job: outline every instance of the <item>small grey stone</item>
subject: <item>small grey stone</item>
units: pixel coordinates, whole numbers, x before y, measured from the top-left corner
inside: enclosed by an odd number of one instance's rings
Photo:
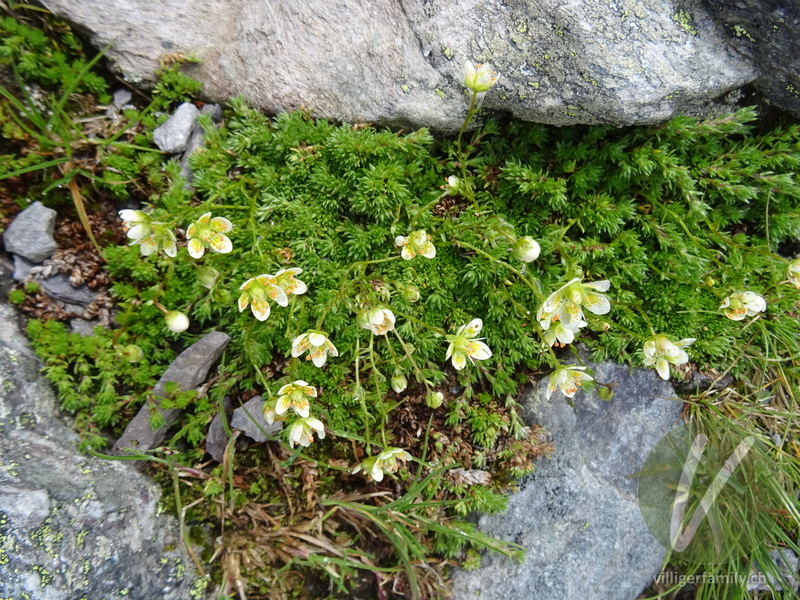
[[[33,263],[39,263],[50,257],[57,248],[53,235],[56,215],[56,211],[45,207],[41,202],[37,201],[18,214],[3,234],[3,240],[5,247],[8,252],[22,257]]]
[[[667,550],[650,534],[642,518],[637,500],[637,480],[630,477],[640,470],[647,453],[678,420],[683,402],[670,400],[675,394],[669,383],[661,381],[652,371],[632,370],[624,366],[606,363],[594,366],[596,381],[615,384],[613,400],[603,401],[594,393],[578,393],[570,403],[557,391],[550,400],[545,399],[546,379],[521,399],[528,421],[539,423],[551,436],[556,450],[551,458],[538,461],[535,472],[521,480],[518,491],[510,496],[505,514],[479,517],[479,529],[488,535],[520,544],[527,550],[522,565],[491,553],[485,556],[479,570],[454,572],[455,598],[473,598],[479,593],[482,600],[521,600],[534,597],[538,600],[588,599],[625,600],[637,597],[659,571]]]
[[[99,324],[99,320],[88,320],[80,318],[72,318],[70,321],[70,327],[72,331],[79,334],[83,337],[89,337],[94,335],[94,328]]]
[[[30,274],[31,269],[35,266],[35,264],[18,255],[13,255],[14,263],[13,279],[19,282],[25,281]]]
[[[187,102],[180,105],[171,117],[156,129],[153,133],[153,141],[162,151],[170,153],[178,153],[183,152],[186,148],[194,127],[199,112],[193,104]]]
[[[205,104],[201,109],[200,113],[204,115],[207,114],[211,116],[212,122],[218,124],[222,122],[223,116],[223,112],[221,106],[218,104]]]
[[[234,410],[230,426],[241,431],[256,442],[263,442],[282,430],[283,426],[283,422],[277,421],[270,425],[266,421],[263,416],[263,407],[265,403],[264,399],[260,396],[255,396],[242,406]]]
[[[216,462],[222,462],[225,450],[229,440],[224,428],[221,414],[217,412],[210,425],[206,437],[206,451]],[[227,418],[229,414],[231,405],[231,399],[227,396],[223,398],[223,409]]]
[[[179,390],[184,391],[195,389],[205,381],[212,365],[217,361],[230,340],[229,336],[221,332],[210,332],[181,353],[173,362],[153,389],[153,395],[157,401],[165,396],[166,383],[175,382]],[[115,448],[124,454],[126,449],[154,449],[163,441],[168,429],[181,413],[181,409],[162,409],[159,404],[157,408],[166,424],[154,430],[150,424],[150,409],[148,405],[143,406],[126,428],[121,438],[117,441]],[[141,463],[137,461],[136,466],[141,467]]]
[[[196,126],[187,144],[186,149],[181,157],[180,166],[180,174],[186,181],[186,187],[191,187],[193,175],[189,162],[189,158],[194,151],[203,146],[205,137],[205,133],[201,127]]]
[[[113,95],[113,105],[118,109],[122,109],[126,105],[132,100],[132,95],[130,91],[124,88],[122,88],[115,91]]]
[[[772,590],[784,590],[784,585],[795,592],[800,591],[800,582],[798,582],[798,557],[790,548],[784,548],[780,549],[773,549],[768,553],[783,578],[783,582],[771,574],[764,573],[758,565],[756,564],[750,575],[747,586],[749,592],[755,591],[768,592]]]
[[[98,293],[93,291],[85,285],[81,285],[76,287],[71,284],[68,277],[63,274],[58,274],[40,281],[43,290],[50,298],[67,303],[87,306],[97,300]]]

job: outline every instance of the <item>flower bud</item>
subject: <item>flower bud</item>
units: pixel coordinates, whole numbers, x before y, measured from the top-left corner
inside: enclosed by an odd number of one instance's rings
[[[171,311],[166,314],[165,320],[168,328],[175,333],[179,333],[185,331],[189,326],[189,319],[184,313],[177,311]]]
[[[524,237],[518,238],[513,247],[512,252],[516,258],[527,263],[536,260],[540,254],[540,246],[531,236],[525,236]]]
[[[406,377],[400,372],[396,371],[392,377],[390,381],[391,386],[394,391],[399,394],[404,391],[407,387],[408,382]]]
[[[220,275],[219,271],[211,267],[206,266],[199,269],[198,274],[198,280],[204,287],[208,289],[212,289]]]
[[[228,306],[232,301],[232,296],[229,290],[223,289],[218,289],[213,292],[213,298],[215,302],[222,306]]]
[[[366,395],[362,387],[359,385],[354,388],[353,394],[353,398],[356,402],[361,403],[365,402]]]
[[[457,176],[449,176],[447,179],[447,183],[444,188],[446,195],[454,196],[458,194],[459,189],[461,181]]]
[[[140,361],[144,355],[143,351],[140,347],[136,345],[130,344],[119,350],[120,356],[129,362],[134,363]]]
[[[442,392],[432,392],[427,395],[426,400],[426,405],[434,410],[438,408],[443,404],[444,396]]]
[[[420,292],[418,287],[414,284],[410,284],[403,287],[401,291],[401,296],[406,302],[413,303],[419,300],[420,296]]]

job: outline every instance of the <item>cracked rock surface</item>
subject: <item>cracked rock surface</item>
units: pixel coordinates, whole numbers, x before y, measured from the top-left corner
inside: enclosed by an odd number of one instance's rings
[[[569,599],[600,600],[631,600],[650,584],[660,570],[666,551],[647,530],[637,503],[637,479],[630,477],[640,470],[648,452],[665,433],[678,424],[682,406],[669,383],[658,379],[655,372],[606,363],[594,366],[596,381],[617,384],[611,401],[603,401],[594,393],[578,392],[571,403],[557,391],[549,401],[545,399],[546,379],[520,399],[528,422],[540,423],[550,434],[556,450],[550,459],[539,459],[534,473],[521,480],[518,491],[510,496],[506,513],[497,516],[483,515],[478,520],[479,529],[489,535],[519,544],[526,548],[524,563],[515,563],[496,554],[484,555],[479,570],[455,572],[454,580],[455,598],[474,598],[479,592],[481,600],[560,600]]]
[[[77,435],[63,422],[48,382],[38,373],[41,366],[18,327],[16,314],[10,307],[0,304],[0,593],[3,597],[39,600],[63,600],[75,598],[187,600],[202,597],[203,582],[180,541],[177,520],[160,512],[158,488],[128,464],[89,457],[77,451]]]
[[[97,47],[111,46],[106,55],[132,82],[153,82],[162,55],[178,53],[195,56],[202,62],[186,66],[187,72],[203,82],[203,94],[213,101],[224,101],[241,94],[255,107],[274,113],[308,106],[316,116],[348,121],[364,121],[453,131],[459,129],[469,103],[462,84],[464,61],[489,62],[501,73],[501,81],[485,95],[483,109],[508,112],[522,119],[557,125],[603,123],[618,125],[657,123],[680,113],[720,112],[717,100],[757,79],[762,84],[770,78],[772,61],[760,59],[758,47],[748,56],[739,46],[740,32],[717,22],[726,17],[711,0],[621,0],[613,2],[542,0],[503,2],[499,0],[390,0],[323,2],[308,0],[237,0],[218,4],[194,0],[112,0],[98,4],[77,0],[43,0],[47,8],[89,30]],[[798,65],[797,53],[783,52],[781,62]],[[794,75],[798,68],[781,66],[774,76]],[[774,87],[761,85],[766,92],[799,82],[779,80]]]

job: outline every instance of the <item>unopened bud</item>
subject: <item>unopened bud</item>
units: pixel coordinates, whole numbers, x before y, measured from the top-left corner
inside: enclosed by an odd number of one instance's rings
[[[172,331],[178,333],[182,332],[188,329],[190,323],[188,318],[184,313],[177,311],[171,311],[166,314],[165,320],[168,328]]]
[[[120,356],[129,362],[134,363],[140,361],[144,355],[143,351],[140,347],[136,345],[131,344],[126,346],[119,351]]]
[[[438,408],[443,404],[444,396],[442,392],[430,392],[426,398],[426,405],[434,410]]]
[[[390,381],[391,386],[394,391],[399,394],[404,391],[407,387],[408,382],[406,377],[398,371],[399,372],[395,372]]]

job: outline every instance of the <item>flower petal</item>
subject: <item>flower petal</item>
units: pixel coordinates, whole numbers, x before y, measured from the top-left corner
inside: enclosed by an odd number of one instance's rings
[[[283,289],[276,285],[269,285],[267,288],[267,293],[269,297],[282,307],[286,307],[288,304],[288,298],[286,294]]]
[[[586,292],[584,295],[584,301],[583,303],[587,310],[595,314],[602,315],[606,314],[610,311],[611,305],[607,298],[601,294],[593,292]]]
[[[189,240],[187,247],[189,253],[192,258],[198,259],[202,257],[204,253],[205,249],[203,244],[198,238],[193,238]]]
[[[467,346],[467,352],[469,355],[471,357],[478,360],[485,360],[491,357],[492,353],[489,347],[485,343],[478,341],[471,341]]]
[[[279,397],[276,403],[275,408],[275,412],[277,415],[281,415],[285,413],[288,409],[291,404],[291,398],[288,394]]]
[[[610,280],[599,280],[601,281],[587,283],[583,284],[585,288],[586,287],[592,288],[600,292],[607,292],[610,288]]]
[[[240,313],[247,307],[250,302],[250,296],[247,292],[243,292],[240,296],[238,300],[238,306]]]
[[[458,370],[464,369],[466,365],[466,355],[462,352],[457,350],[453,353],[452,358],[452,363],[454,368]]]
[[[263,321],[267,320],[270,314],[271,310],[269,304],[266,300],[259,300],[253,299],[250,304],[252,312],[259,321]]]
[[[214,217],[211,221],[211,227],[216,231],[222,233],[226,233],[232,230],[232,223],[227,219],[223,217]]]
[[[469,322],[469,323],[464,330],[463,334],[468,337],[474,337],[479,334],[482,329],[483,323],[480,318],[476,318]]]
[[[207,235],[206,240],[210,247],[217,252],[222,254],[226,254],[232,252],[232,244],[229,238],[223,234],[211,230]]]
[[[655,363],[657,372],[660,377],[664,380],[668,380],[670,374],[669,365],[667,361],[662,357],[657,358]]]
[[[295,338],[292,342],[292,348],[291,355],[294,357],[298,357],[304,352],[308,349],[309,345],[308,334],[301,334]]]

